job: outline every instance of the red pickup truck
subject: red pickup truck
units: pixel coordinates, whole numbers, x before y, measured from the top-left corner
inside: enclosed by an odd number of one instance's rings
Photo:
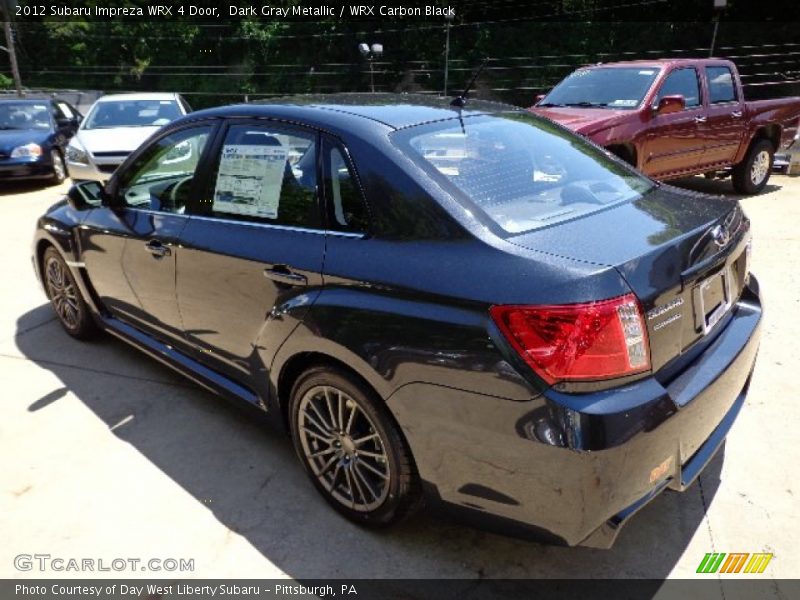
[[[585,136],[619,156],[653,178],[662,180],[704,173],[711,176],[732,174],[734,187],[740,193],[753,194],[763,189],[770,175],[775,152],[790,145],[800,125],[800,98],[753,101],[745,101],[737,68],[732,62],[718,59],[677,59],[667,60],[621,62],[583,67],[573,72],[529,109]]]

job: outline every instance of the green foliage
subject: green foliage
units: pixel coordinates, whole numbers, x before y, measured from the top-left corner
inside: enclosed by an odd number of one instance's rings
[[[67,21],[47,18],[16,23],[22,78],[26,87],[36,87],[122,91],[152,90],[185,92],[193,106],[199,107],[288,94],[369,90],[370,64],[356,51],[359,42],[384,44],[385,55],[373,61],[375,88],[380,91],[415,91],[442,93],[446,21],[397,20],[355,21],[332,19],[320,22],[224,18],[203,23],[186,19],[142,21],[130,20]],[[459,91],[484,57],[491,58],[475,89],[476,95],[524,105],[531,104],[535,95],[548,89],[577,66],[591,62],[667,56],[705,56],[711,39],[712,21],[688,22],[682,0],[659,5],[659,22],[626,22],[606,20],[604,12],[591,21],[593,8],[602,5],[602,0],[563,0],[529,6],[516,0],[505,0],[497,5],[510,7],[498,17],[479,24],[458,15],[450,28],[449,92]],[[722,23],[718,39],[719,55],[742,55],[736,47],[797,42],[797,22]],[[768,68],[779,73],[800,70],[798,47],[781,65]],[[271,6],[302,4],[302,0],[272,0]],[[763,88],[776,95],[793,91],[788,87]],[[454,4],[481,8],[482,3],[465,0]],[[528,13],[541,5],[545,20]],[[430,0],[444,7],[452,3],[445,0]]]

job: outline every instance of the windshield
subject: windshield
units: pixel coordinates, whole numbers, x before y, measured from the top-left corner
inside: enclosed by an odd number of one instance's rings
[[[635,68],[602,68],[580,69],[574,72],[557,85],[537,106],[571,106],[604,107],[620,109],[633,109],[639,106],[659,72],[658,68],[639,67]]]
[[[509,234],[515,234],[582,216],[615,204],[638,198],[653,187],[653,183],[582,138],[568,132],[551,122],[526,113],[498,116],[484,116],[444,121],[399,131],[391,135],[397,145],[444,187],[454,186],[461,194],[453,194],[474,213],[483,214]]]
[[[103,101],[96,103],[84,122],[83,130],[123,127],[141,127],[162,126],[181,116],[177,102],[170,100],[122,100],[118,101]]]
[[[49,109],[47,103],[35,103],[31,102],[21,103],[12,103],[4,102],[0,104],[0,129],[5,130],[13,129],[26,130],[36,129],[37,130],[49,130],[51,127],[51,122]]]

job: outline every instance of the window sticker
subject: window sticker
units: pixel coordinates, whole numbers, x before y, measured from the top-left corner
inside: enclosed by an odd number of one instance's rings
[[[278,216],[279,202],[288,153],[284,146],[271,146],[234,144],[224,145],[213,200],[213,210],[226,213],[262,217],[274,219]]]
[[[608,103],[609,106],[636,107],[639,101],[635,99],[616,99]]]
[[[648,76],[652,75],[656,72],[653,70],[641,70],[638,73],[639,75],[643,75]]]

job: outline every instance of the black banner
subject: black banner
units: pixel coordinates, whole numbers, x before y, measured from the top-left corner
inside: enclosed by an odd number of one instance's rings
[[[281,21],[354,21],[391,23],[452,21],[453,25],[523,21],[587,21],[640,22],[644,21],[699,22],[720,18],[726,21],[770,21],[783,22],[797,19],[797,8],[794,0],[780,0],[758,3],[740,0],[592,0],[383,0],[376,2],[369,0],[229,0],[221,2],[198,0],[164,0],[158,1],[122,0],[11,0],[9,9],[12,19],[22,23],[52,20],[100,21],[173,20],[223,24],[227,22],[244,20],[276,22]]]
[[[776,580],[769,578],[742,579],[735,576],[720,578],[712,575],[690,580],[605,579],[601,580],[582,579],[574,580],[499,580],[481,579],[403,580],[325,579],[303,580],[80,580],[0,580],[0,599],[25,598],[64,600],[92,598],[103,600],[130,598],[198,600],[212,598],[236,598],[240,600],[271,598],[278,599],[345,598],[363,600],[405,599],[474,600],[489,598],[510,598],[530,600],[584,600],[591,599],[636,600],[654,598],[661,600],[711,599],[731,597],[753,599],[800,597],[800,580]]]

